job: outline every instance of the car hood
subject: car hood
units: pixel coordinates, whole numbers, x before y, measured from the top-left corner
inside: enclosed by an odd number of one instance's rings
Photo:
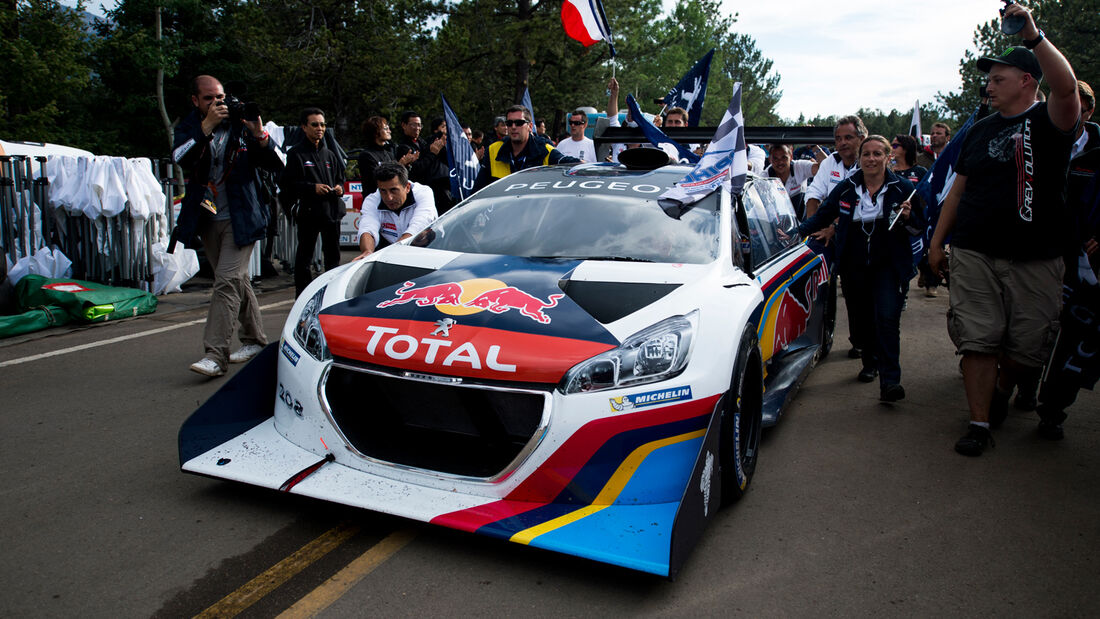
[[[563,292],[561,283],[580,264],[579,260],[540,259],[469,254],[460,256],[432,272],[412,271],[399,283],[385,285],[325,308],[319,317],[330,353],[338,360],[386,366],[414,373],[536,383],[557,383],[567,370],[579,362],[615,347],[620,343],[600,322]]]

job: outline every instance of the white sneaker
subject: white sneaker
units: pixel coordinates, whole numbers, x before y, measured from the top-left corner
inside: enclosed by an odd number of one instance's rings
[[[229,356],[229,363],[243,363],[250,360],[260,353],[263,349],[263,347],[255,344],[248,344],[243,346]]]
[[[217,377],[226,374],[226,369],[220,366],[215,360],[204,357],[204,358],[190,365],[189,370],[211,377]]]

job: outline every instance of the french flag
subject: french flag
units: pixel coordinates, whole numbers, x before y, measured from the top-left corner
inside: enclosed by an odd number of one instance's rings
[[[611,44],[612,38],[605,14],[600,0],[564,0],[562,6],[561,17],[564,28],[568,36],[578,41],[587,47],[601,41],[607,41],[611,49],[611,55],[614,56],[614,48]]]

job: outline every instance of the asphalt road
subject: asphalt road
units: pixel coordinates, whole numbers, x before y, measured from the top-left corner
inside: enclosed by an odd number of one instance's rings
[[[0,617],[45,617],[244,616],[384,616],[528,615],[533,616],[651,615],[836,616],[1094,616],[1100,604],[1100,482],[1100,396],[1083,392],[1066,425],[1067,440],[1053,444],[1034,437],[1035,413],[1012,412],[992,451],[973,459],[957,456],[951,446],[966,428],[961,378],[944,328],[945,295],[932,300],[912,292],[903,320],[903,381],[909,397],[894,406],[879,404],[877,386],[855,382],[860,362],[847,359],[842,317],[836,351],[810,377],[778,426],[765,434],[756,479],[743,501],[718,513],[675,582],[539,550],[367,512],[179,473],[175,438],[181,422],[222,383],[187,372],[187,365],[200,357],[204,291],[166,298],[156,315],[121,322],[0,342],[0,472],[0,549]],[[291,291],[273,286],[260,296],[268,335],[274,340],[290,308]]]

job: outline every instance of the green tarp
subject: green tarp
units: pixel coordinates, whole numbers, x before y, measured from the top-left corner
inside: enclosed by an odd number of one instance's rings
[[[155,312],[157,300],[153,294],[136,289],[115,287],[74,279],[51,279],[36,275],[27,275],[20,280],[15,288],[16,297],[21,307],[28,311],[12,316],[0,316],[0,337],[7,337],[73,321],[82,322],[103,322]]]

